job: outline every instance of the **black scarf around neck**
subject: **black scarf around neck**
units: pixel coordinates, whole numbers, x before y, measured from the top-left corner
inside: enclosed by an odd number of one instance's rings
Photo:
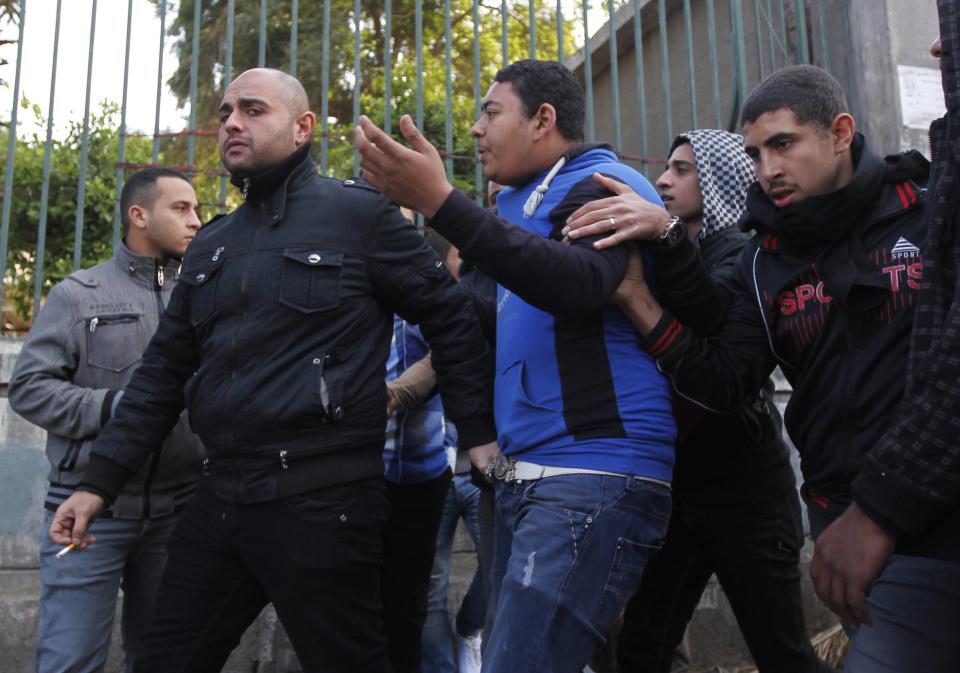
[[[777,208],[756,183],[751,187],[747,201],[748,218],[744,224],[762,233],[778,237],[781,251],[815,257],[814,264],[828,294],[842,306],[861,313],[876,308],[890,296],[890,290],[867,256],[860,235],[869,222],[867,218],[884,185],[887,166],[884,159],[867,147],[863,135],[857,132],[851,147],[855,173],[849,182],[839,189],[829,193],[808,197],[795,204]]]

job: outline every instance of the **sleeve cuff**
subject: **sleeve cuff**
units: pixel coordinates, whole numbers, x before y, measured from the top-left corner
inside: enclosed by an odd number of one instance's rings
[[[125,484],[134,475],[133,471],[99,454],[92,453],[87,467],[77,489],[97,494],[105,499],[108,505],[113,503]]]
[[[101,407],[100,420],[101,428],[105,427],[115,411],[115,405],[119,400],[122,395],[122,390],[111,390],[106,391]]]
[[[458,226],[471,220],[464,216],[465,211],[469,211],[481,207],[458,189],[454,189],[440,207],[428,221],[427,225],[434,229],[458,247],[462,247],[462,242],[458,234]]]
[[[467,449],[495,441],[497,437],[493,416],[485,415],[462,419],[454,419],[458,434],[458,444],[460,448]]]
[[[640,346],[650,354],[653,358],[657,360],[671,353],[678,345],[685,328],[672,314],[665,310],[660,319],[651,332],[640,340]]]
[[[862,511],[876,523],[889,532],[897,536],[908,535],[915,536],[923,533],[937,516],[938,510],[936,506],[920,496],[905,482],[899,476],[868,457],[853,484],[853,498]]]

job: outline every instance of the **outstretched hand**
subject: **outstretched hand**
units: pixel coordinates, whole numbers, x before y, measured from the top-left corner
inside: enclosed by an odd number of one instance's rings
[[[568,219],[562,234],[572,239],[610,234],[594,243],[595,249],[605,249],[630,240],[652,240],[661,234],[669,222],[671,216],[664,208],[648,201],[639,195],[629,185],[595,172],[592,177],[597,184],[607,190],[613,192],[615,196],[589,202],[573,213]]]
[[[454,189],[449,182],[439,153],[419,131],[409,115],[404,115],[399,122],[399,130],[411,147],[407,147],[392,138],[365,116],[360,117],[359,124],[354,130],[354,143],[360,155],[360,164],[365,180],[396,203],[422,213],[428,218],[433,216]]]

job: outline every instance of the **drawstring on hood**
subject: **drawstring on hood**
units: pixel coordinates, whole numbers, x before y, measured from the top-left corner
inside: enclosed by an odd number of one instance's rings
[[[588,143],[573,146],[561,156],[547,173],[541,182],[533,191],[527,199],[523,208],[523,217],[529,219],[533,217],[544,198],[553,180],[563,167],[581,155],[596,149],[604,149],[613,151],[611,145],[604,143]]]
[[[743,149],[743,136],[722,130],[705,129],[679,134],[670,149],[671,154],[682,142],[688,142],[693,150],[703,204],[702,225],[698,235],[701,241],[737,224],[746,209],[747,190],[756,179],[753,162]]]
[[[543,199],[545,194],[549,188],[551,182],[560,170],[566,163],[566,156],[562,156],[553,166],[542,181],[529,196],[523,207],[523,216],[528,219],[533,216]]]

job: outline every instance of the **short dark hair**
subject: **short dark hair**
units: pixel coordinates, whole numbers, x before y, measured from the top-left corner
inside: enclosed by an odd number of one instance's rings
[[[524,59],[512,63],[498,71],[495,76],[495,82],[505,83],[509,82],[522,102],[525,114],[529,118],[535,115],[542,104],[547,103],[555,108],[557,119],[557,127],[561,135],[568,140],[579,141],[583,139],[584,133],[585,106],[583,89],[573,72],[559,62]]]
[[[128,235],[130,226],[129,210],[134,204],[149,209],[153,207],[156,197],[156,184],[159,179],[165,177],[179,178],[191,184],[189,178],[183,173],[174,169],[163,167],[151,167],[139,171],[128,178],[121,192],[120,201],[121,218],[123,225],[124,238]]]
[[[786,67],[773,73],[758,84],[747,98],[741,113],[741,124],[754,123],[761,115],[783,109],[791,109],[799,123],[811,123],[823,130],[828,129],[836,116],[849,111],[845,94],[839,82],[825,70],[811,65],[798,65]]]

